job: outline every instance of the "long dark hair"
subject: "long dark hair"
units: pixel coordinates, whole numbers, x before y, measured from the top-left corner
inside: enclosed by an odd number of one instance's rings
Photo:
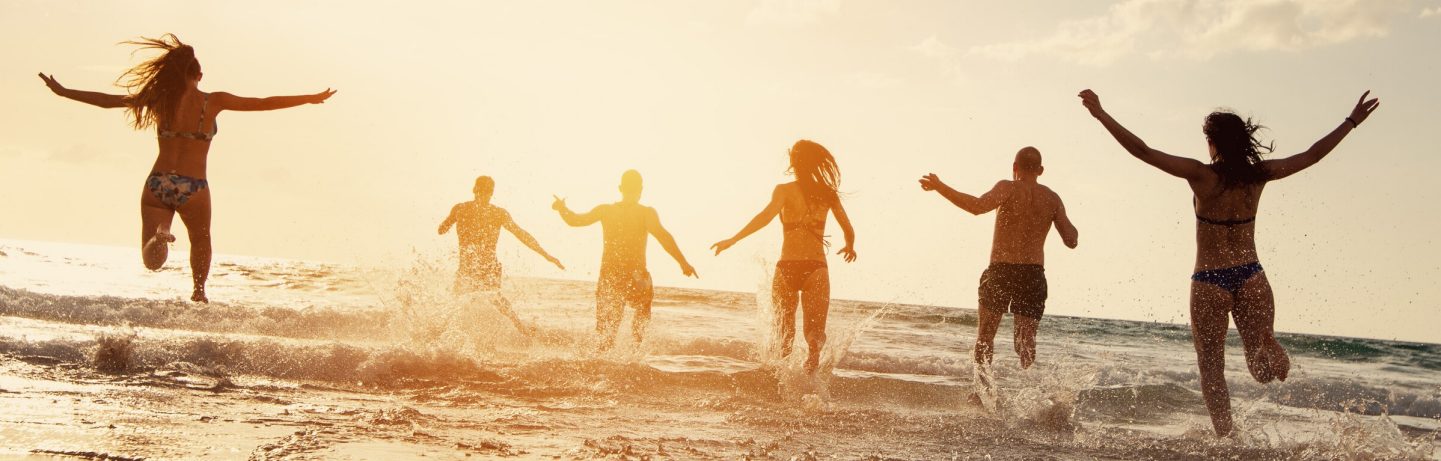
[[[1263,143],[1256,137],[1256,133],[1265,127],[1255,123],[1249,118],[1244,119],[1232,112],[1223,110],[1213,112],[1206,117],[1203,130],[1208,141],[1214,146],[1217,156],[1212,165],[1220,177],[1223,185],[1227,187],[1249,185],[1264,182],[1270,178],[1261,166],[1263,150],[1266,154],[1274,150],[1272,145]]]
[[[117,79],[117,85],[128,89],[130,103],[127,111],[132,119],[132,126],[137,129],[144,129],[152,126],[168,127],[177,110],[180,99],[187,87],[187,81],[200,75],[201,69],[193,48],[181,42],[175,35],[168,33],[157,39],[142,37],[138,40],[121,42],[125,44],[140,46],[136,51],[151,49],[163,50],[162,54],[128,70]]]
[[[840,180],[839,168],[833,156],[826,148],[815,142],[803,139],[795,143],[789,151],[790,171],[796,178],[807,200],[814,203],[832,203],[838,199],[838,187]]]

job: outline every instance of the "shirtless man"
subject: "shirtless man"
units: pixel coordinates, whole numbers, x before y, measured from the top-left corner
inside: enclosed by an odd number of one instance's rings
[[[570,210],[563,199],[557,197],[552,206],[567,224],[576,227],[588,226],[600,221],[603,229],[603,253],[596,295],[596,329],[601,338],[599,348],[602,352],[613,345],[623,314],[624,307],[628,305],[635,310],[631,331],[636,343],[640,343],[649,320],[653,294],[652,282],[646,264],[647,235],[652,235],[679,264],[684,275],[697,276],[695,271],[678,248],[672,235],[663,227],[655,210],[639,203],[642,190],[642,177],[636,170],[627,170],[622,176],[619,188],[623,200],[612,204],[602,204],[583,214],[578,214]]]
[[[496,308],[506,316],[524,333],[530,334],[534,330],[522,322],[511,308],[508,300],[498,294],[501,284],[502,267],[496,257],[495,251],[501,228],[507,230],[525,245],[559,268],[565,270],[560,261],[546,252],[528,232],[518,226],[507,211],[490,203],[494,190],[494,180],[487,176],[481,176],[476,179],[473,189],[475,200],[456,204],[446,219],[439,225],[438,234],[444,235],[452,226],[456,226],[459,245],[459,264],[453,289],[456,294],[465,294],[477,291],[495,292]]]
[[[1068,218],[1060,197],[1050,189],[1038,183],[1037,178],[1044,171],[1040,152],[1032,147],[1024,147],[1017,153],[1013,166],[1013,181],[1000,180],[989,192],[977,197],[959,192],[946,185],[933,173],[920,179],[922,190],[938,192],[957,206],[977,216],[999,208],[995,224],[990,266],[982,274],[979,287],[979,319],[974,358],[978,364],[990,365],[993,354],[993,341],[1003,314],[1010,310],[1014,315],[1014,344],[1023,368],[1028,368],[1035,361],[1035,337],[1047,295],[1047,285],[1044,272],[1044,242],[1053,224],[1068,248],[1077,247],[1078,232]]]

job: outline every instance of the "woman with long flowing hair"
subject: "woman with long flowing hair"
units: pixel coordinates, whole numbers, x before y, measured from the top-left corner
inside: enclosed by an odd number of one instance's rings
[[[52,75],[40,74],[40,78],[57,95],[103,108],[124,108],[130,116],[132,126],[138,130],[154,127],[157,131],[158,155],[145,182],[140,200],[142,221],[141,240],[143,264],[150,270],[159,270],[167,260],[169,243],[176,240],[170,231],[174,216],[178,214],[185,225],[191,246],[190,260],[194,287],[191,300],[208,303],[205,287],[212,255],[211,238],[211,193],[206,173],[207,155],[218,129],[217,118],[222,111],[265,111],[323,102],[335,93],[332,89],[309,95],[258,98],[243,97],[224,92],[205,92],[197,88],[204,74],[193,47],[182,43],[174,34],[166,34],[157,39],[147,38],[124,42],[144,50],[159,50],[161,54],[130,69],[116,81],[128,91],[124,96],[65,88]]]
[[[1346,135],[1361,124],[1380,105],[1377,99],[1366,100],[1369,91],[1363,94],[1350,113],[1338,126],[1303,152],[1285,158],[1262,160],[1261,153],[1272,149],[1258,140],[1255,133],[1262,127],[1229,111],[1209,113],[1203,124],[1211,164],[1154,150],[1104,111],[1095,92],[1086,89],[1079,94],[1085,107],[1131,155],[1173,176],[1187,180],[1193,192],[1193,203],[1196,219],[1197,256],[1190,290],[1190,313],[1193,341],[1197,355],[1201,390],[1217,435],[1229,436],[1233,429],[1228,388],[1224,375],[1224,348],[1229,325],[1233,317],[1241,338],[1249,373],[1259,382],[1285,381],[1290,368],[1289,356],[1274,335],[1274,301],[1271,287],[1259,261],[1255,243],[1255,226],[1262,190],[1268,182],[1283,179],[1315,164],[1332,151]]]
[[[711,247],[717,255],[747,236],[765,227],[776,217],[780,217],[783,233],[781,255],[774,272],[772,295],[782,356],[790,355],[795,334],[797,302],[802,310],[804,337],[809,347],[804,369],[813,373],[818,366],[821,350],[826,340],[826,325],[830,296],[830,283],[826,259],[825,229],[828,214],[834,215],[844,234],[845,246],[837,252],[847,263],[855,260],[854,231],[838,194],[840,174],[836,160],[826,148],[812,141],[800,140],[789,151],[790,172],[797,178],[794,182],[777,185],[768,204],[742,229],[731,238],[718,242]]]

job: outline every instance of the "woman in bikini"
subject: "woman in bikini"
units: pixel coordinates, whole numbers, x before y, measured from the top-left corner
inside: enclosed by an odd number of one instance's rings
[[[818,368],[820,353],[826,339],[825,329],[829,302],[830,284],[826,261],[825,229],[828,213],[834,215],[844,234],[845,246],[838,252],[848,263],[855,260],[853,228],[838,196],[839,170],[834,158],[823,146],[808,140],[800,140],[789,150],[790,170],[797,181],[776,186],[766,207],[732,238],[716,243],[712,247],[717,255],[739,241],[766,226],[779,215],[783,231],[783,245],[773,278],[772,299],[776,314],[782,357],[790,354],[795,334],[795,318],[798,301],[803,313],[804,336],[809,348],[805,368],[810,373]]]
[[[322,103],[335,92],[330,90],[311,95],[258,98],[242,97],[223,92],[206,93],[197,88],[203,74],[193,48],[169,33],[158,39],[145,38],[125,43],[162,51],[161,55],[134,67],[121,76],[118,84],[127,89],[128,95],[117,95],[64,88],[52,75],[40,74],[40,78],[57,95],[103,108],[125,108],[135,129],[157,128],[158,154],[141,195],[142,255],[145,266],[151,270],[160,270],[168,256],[168,243],[175,240],[169,229],[177,212],[186,227],[191,245],[190,259],[194,289],[191,299],[198,302],[209,302],[204,291],[211,259],[211,197],[206,174],[207,155],[218,128],[216,117],[223,111],[264,111]]]
[[[1169,174],[1187,180],[1193,192],[1193,201],[1197,224],[1197,257],[1191,283],[1190,312],[1194,345],[1197,353],[1201,389],[1217,435],[1229,436],[1233,429],[1228,388],[1224,376],[1224,349],[1230,319],[1234,317],[1243,345],[1247,366],[1253,378],[1262,383],[1286,379],[1291,364],[1285,350],[1273,336],[1274,304],[1271,287],[1260,265],[1255,244],[1255,222],[1261,194],[1266,183],[1287,177],[1318,163],[1378,107],[1379,101],[1363,94],[1351,112],[1337,127],[1302,153],[1280,159],[1262,160],[1260,154],[1271,149],[1257,140],[1255,134],[1261,127],[1230,112],[1214,112],[1207,116],[1202,129],[1209,145],[1211,164],[1172,155],[1151,148],[1104,111],[1095,92],[1084,90],[1079,95],[1085,107],[1131,155]]]

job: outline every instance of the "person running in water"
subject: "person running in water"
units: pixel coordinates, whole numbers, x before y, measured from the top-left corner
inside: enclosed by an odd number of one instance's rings
[[[830,281],[826,258],[825,229],[829,213],[834,215],[844,234],[845,246],[837,252],[847,263],[856,260],[854,229],[838,195],[839,168],[832,154],[820,144],[805,139],[795,143],[789,151],[790,171],[797,181],[778,185],[773,189],[769,203],[747,224],[731,238],[715,243],[712,247],[717,255],[767,225],[779,216],[783,233],[783,241],[772,284],[772,298],[782,357],[790,355],[795,334],[797,303],[802,309],[804,337],[808,346],[808,355],[804,365],[805,370],[812,373],[818,368],[820,355],[827,339],[826,326],[830,296]]]
[[[1197,254],[1190,290],[1190,314],[1194,346],[1197,354],[1202,393],[1217,435],[1229,436],[1233,429],[1228,386],[1224,378],[1225,340],[1232,317],[1240,334],[1249,371],[1258,382],[1285,381],[1290,368],[1289,356],[1274,336],[1274,302],[1272,290],[1260,264],[1255,242],[1255,222],[1264,185],[1295,174],[1319,162],[1380,105],[1377,99],[1366,100],[1369,91],[1363,94],[1346,118],[1328,134],[1299,154],[1280,159],[1262,160],[1261,153],[1272,149],[1255,138],[1260,126],[1229,111],[1212,112],[1205,119],[1202,129],[1208,143],[1210,163],[1171,155],[1152,148],[1118,122],[1102,108],[1098,95],[1089,89],[1079,93],[1083,105],[1132,156],[1171,175],[1187,180],[1193,193],[1193,206],[1196,219]]]
[[[336,92],[330,89],[310,95],[259,98],[243,97],[224,92],[205,92],[198,89],[203,73],[194,49],[170,33],[158,39],[146,38],[125,43],[162,51],[161,55],[132,68],[122,75],[120,85],[128,90],[128,95],[119,95],[70,89],[59,83],[53,75],[39,75],[50,90],[60,96],[103,108],[124,108],[131,116],[134,129],[157,128],[158,155],[144,184],[140,201],[142,258],[146,269],[159,270],[168,258],[168,244],[175,241],[171,228],[174,216],[179,215],[188,232],[193,285],[192,301],[208,302],[205,288],[212,256],[211,225],[211,194],[207,176],[207,157],[218,128],[217,118],[222,111],[266,111],[324,102]]]
[[[502,228],[508,231],[519,241],[557,267],[565,270],[560,261],[546,252],[530,234],[515,223],[510,214],[506,210],[491,203],[495,184],[494,180],[486,175],[476,178],[473,190],[474,200],[456,204],[437,230],[442,235],[448,232],[452,226],[456,226],[459,248],[459,264],[454,285],[454,293],[465,294],[477,291],[487,291],[495,293],[495,304],[498,310],[513,322],[520,331],[527,334],[533,333],[533,329],[522,322],[512,309],[509,301],[498,293],[501,287],[502,267],[496,256],[496,247]]]
[[[919,180],[922,190],[937,192],[958,207],[975,215],[997,210],[989,267],[981,275],[979,286],[978,330],[974,350],[974,360],[978,365],[989,366],[993,356],[993,342],[1003,315],[1008,311],[1013,314],[1013,343],[1023,368],[1029,368],[1036,360],[1036,335],[1048,295],[1048,288],[1044,270],[1044,245],[1050,229],[1054,227],[1067,247],[1075,249],[1078,244],[1078,231],[1069,218],[1059,195],[1036,180],[1044,171],[1040,152],[1035,147],[1024,147],[1016,154],[1012,169],[1012,180],[999,180],[991,190],[978,197],[960,192],[943,183],[936,174],[928,174]]]
[[[603,231],[603,249],[600,273],[596,290],[596,330],[600,337],[599,350],[604,351],[613,346],[626,305],[635,310],[631,331],[636,345],[641,342],[650,317],[653,294],[652,279],[647,269],[646,254],[648,236],[653,236],[679,265],[684,275],[698,277],[694,269],[682,254],[673,237],[662,225],[656,209],[640,204],[642,177],[635,169],[622,173],[620,188],[622,201],[597,206],[588,212],[579,214],[570,210],[562,198],[556,197],[552,207],[569,226],[578,227],[601,223]]]

